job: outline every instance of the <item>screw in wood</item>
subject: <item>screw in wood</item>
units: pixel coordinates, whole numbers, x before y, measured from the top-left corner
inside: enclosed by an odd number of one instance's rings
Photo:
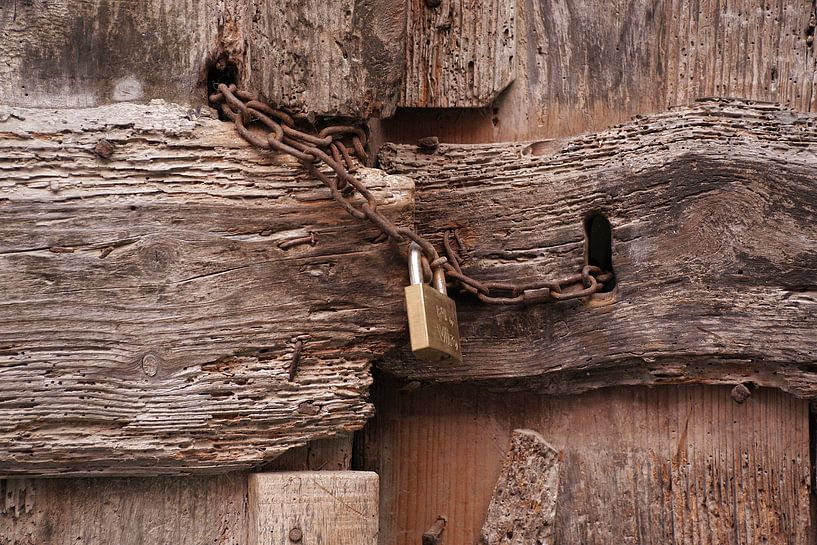
[[[105,159],[109,159],[113,153],[114,149],[114,145],[104,137],[97,142],[95,146],[94,151],[98,156]]]
[[[751,389],[745,384],[737,384],[731,391],[731,396],[736,402],[740,404],[746,401],[751,395]]]
[[[294,543],[302,542],[303,537],[302,530],[298,527],[293,527],[289,532],[289,540]]]
[[[432,525],[422,536],[422,545],[439,545],[442,541],[442,535],[447,523],[447,517],[440,515]]]

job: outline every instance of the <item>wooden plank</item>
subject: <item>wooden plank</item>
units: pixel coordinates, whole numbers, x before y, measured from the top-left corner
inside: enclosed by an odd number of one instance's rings
[[[111,3],[106,0],[34,0],[22,2],[4,2],[0,7],[0,47],[5,57],[0,70],[0,95],[6,104],[30,107],[90,107],[117,102],[162,99],[196,107],[206,103],[208,78],[237,82],[267,96],[272,101],[296,113],[360,117],[387,116],[393,112],[401,91],[404,21],[404,10],[382,0],[341,0],[280,3],[267,0],[210,2],[203,0],[182,1],[144,0]]]
[[[534,430],[514,430],[511,439],[511,444],[492,495],[485,522],[482,527],[479,544],[484,545],[525,545],[529,543],[540,545],[552,545],[554,541],[553,529],[557,505],[559,474],[559,454]]]
[[[813,2],[771,1],[761,5],[755,0],[680,0],[657,2],[650,0],[520,0],[517,4],[517,32],[516,77],[513,83],[491,107],[474,110],[403,110],[383,124],[385,141],[415,143],[419,137],[437,136],[444,142],[470,143],[525,140],[570,136],[624,122],[634,115],[660,112],[677,105],[688,105],[697,98],[718,96],[777,102],[799,111],[817,111],[817,77],[815,47],[808,39],[815,15]]]
[[[247,474],[235,473],[226,475],[200,477],[29,479],[0,480],[0,491],[6,502],[0,502],[0,545],[38,544],[43,545],[112,544],[150,544],[171,543],[181,545],[198,545],[204,543],[218,543],[224,545],[245,545],[247,481]]]
[[[312,441],[301,447],[292,448],[262,468],[262,471],[335,471],[352,469],[353,443],[353,433],[341,433],[334,437]]]
[[[412,175],[418,183],[418,231],[437,238],[443,230],[456,229],[466,245],[466,272],[486,281],[528,281],[562,277],[579,269],[585,262],[584,221],[593,214],[604,214],[612,225],[612,260],[618,284],[615,293],[595,296],[587,302],[501,307],[480,304],[466,294],[457,298],[464,364],[439,365],[398,356],[386,359],[381,366],[394,375],[422,381],[525,379],[523,384],[550,392],[574,392],[616,384],[650,384],[674,382],[752,383],[780,388],[800,396],[817,395],[817,381],[813,371],[817,289],[812,273],[817,267],[817,226],[813,221],[817,192],[813,182],[817,156],[817,118],[773,106],[732,101],[707,101],[695,107],[637,119],[604,132],[567,141],[473,146],[441,145],[434,154],[409,146],[385,145],[379,160],[390,173]]]
[[[146,105],[123,104],[87,110],[8,110],[0,127],[0,281],[4,288],[0,309],[0,474],[156,474],[224,471],[259,464],[308,441],[350,432],[362,426],[373,410],[367,399],[371,359],[402,340],[405,319],[401,299],[406,269],[395,246],[370,244],[379,231],[346,215],[324,188],[289,158],[259,153],[235,136],[232,126],[159,101]],[[413,206],[411,180],[364,168],[361,174],[391,219],[409,225]],[[315,245],[278,246],[311,233],[315,234]],[[293,379],[289,379],[296,342],[304,344]],[[95,152],[103,136],[113,149],[107,160]]]
[[[218,23],[223,4],[199,0],[187,2],[152,0],[109,2],[105,0],[5,1],[0,6],[0,48],[4,53],[4,62],[0,66],[0,95],[4,104],[37,107],[87,107],[122,101],[145,101],[151,98],[163,98],[188,104],[201,103],[205,100],[204,82],[207,56],[215,46],[219,34]]]
[[[248,545],[261,545],[269,543],[303,543],[313,545],[376,545],[378,533],[378,475],[371,472],[334,471],[330,472],[300,472],[258,473],[250,475],[248,506]]]
[[[394,113],[401,91],[405,9],[404,3],[385,0],[310,0],[295,2],[281,2],[277,0],[256,0],[246,9],[246,21],[251,21],[251,30],[246,33],[249,51],[247,55],[249,66],[246,85],[265,94],[271,101],[293,111],[308,114],[364,118],[389,116]]]
[[[475,3],[462,0],[409,0],[408,5],[405,60],[405,75],[401,107],[435,107],[440,108],[488,106],[516,77],[516,1],[482,0]]]
[[[743,404],[735,403],[727,386],[663,386],[652,388],[629,387],[601,390],[573,396],[555,397],[526,392],[489,391],[479,386],[439,385],[400,390],[402,384],[378,377],[374,399],[379,412],[367,428],[365,468],[379,473],[384,486],[381,501],[380,545],[414,545],[440,512],[448,517],[443,542],[452,545],[477,542],[513,429],[523,427],[537,431],[562,454],[554,535],[557,545],[608,545],[612,543],[698,545],[736,545],[750,543],[807,543],[810,538],[809,502],[811,475],[808,446],[808,403],[776,390],[760,388]]]

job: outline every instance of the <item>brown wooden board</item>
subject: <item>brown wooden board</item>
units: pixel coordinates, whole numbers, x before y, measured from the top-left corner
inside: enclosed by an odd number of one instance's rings
[[[296,161],[250,149],[227,123],[191,114],[185,108],[157,101],[147,105],[121,104],[86,110],[6,109],[0,127],[0,391],[0,474],[146,474],[218,472],[260,464],[308,441],[350,432],[362,426],[373,410],[367,399],[371,359],[403,340],[405,317],[400,301],[406,272],[395,246],[370,243],[380,232],[348,216],[322,185],[304,172]],[[406,178],[363,168],[361,176],[391,218],[405,226],[411,222],[413,183]],[[295,370],[292,366],[297,343],[303,344]]]
[[[306,472],[278,472],[250,474],[248,484],[247,519],[247,545],[287,544],[322,545],[377,545],[378,535],[379,485],[378,475],[372,472],[356,471],[310,471]]]
[[[444,108],[489,106],[514,79],[517,65],[516,2],[504,0],[469,2],[458,0],[408,0],[408,9],[404,65],[405,73],[400,107],[431,107]]]
[[[561,453],[553,539],[556,545],[664,544],[685,545],[805,544],[813,541],[809,510],[812,477],[808,445],[808,403],[774,389],[759,389],[742,405],[732,400],[729,387],[696,385],[612,388],[570,396],[539,395],[529,392],[495,392],[467,385],[437,385],[414,388],[377,377],[373,401],[379,410],[366,432],[365,469],[379,472],[382,483],[380,545],[414,545],[440,514],[447,518],[442,545],[474,544],[478,541],[514,428],[534,429]]]
[[[146,544],[199,545],[205,543],[217,543],[221,545],[246,545],[247,476],[244,472],[224,475],[199,477],[25,479],[0,480],[0,545],[37,545]]]
[[[680,0],[666,1],[640,0],[521,0],[516,3],[517,50],[510,67],[516,74],[514,81],[489,107],[474,109],[400,109],[395,117],[384,122],[385,141],[415,143],[419,137],[438,136],[443,141],[466,143],[511,141],[570,136],[624,122],[634,115],[658,112],[705,97],[720,96],[778,102],[801,112],[817,111],[817,60],[814,41],[815,9],[813,1],[778,1],[759,3],[755,0]],[[456,21],[449,28],[438,28],[436,34],[409,36],[407,52],[421,36],[434,45],[449,43],[448,50],[432,49],[427,56],[430,65],[440,69],[438,58],[458,60],[456,44],[452,44]],[[447,86],[438,106],[451,106],[467,97],[468,87]],[[441,72],[424,74],[432,87],[455,81],[457,73]],[[450,7],[459,3],[443,0],[437,11],[422,8],[445,22]],[[500,17],[496,11],[481,24],[487,25]],[[493,62],[507,62],[500,55]],[[422,0],[410,4],[422,7]]]
[[[401,91],[403,44],[405,24],[404,8],[381,0],[318,0],[306,2],[280,2],[268,0],[210,2],[206,0],[179,1],[141,0],[110,2],[106,0],[7,1],[0,4],[0,48],[5,59],[0,65],[0,99],[5,104],[30,107],[88,107],[124,101],[144,102],[160,98],[194,107],[205,103],[212,78],[237,82],[296,113],[361,117],[388,116],[394,111]]]
[[[413,176],[418,185],[417,220],[420,232],[437,237],[445,230],[456,229],[467,247],[465,271],[482,280],[520,281],[561,277],[579,270],[585,261],[585,220],[596,213],[606,216],[612,225],[612,260],[618,285],[613,293],[593,296],[589,301],[500,307],[481,304],[468,294],[458,297],[463,364],[422,363],[401,353],[385,359],[381,368],[398,376],[424,381],[525,379],[517,383],[551,392],[574,392],[616,384],[651,384],[673,382],[732,383],[749,381],[809,397],[817,394],[817,377],[812,370],[817,357],[817,226],[812,220],[817,212],[817,117],[766,104],[713,100],[685,109],[640,118],[603,132],[564,141],[485,145],[441,145],[433,154],[408,145],[385,145],[379,159],[388,172]]]

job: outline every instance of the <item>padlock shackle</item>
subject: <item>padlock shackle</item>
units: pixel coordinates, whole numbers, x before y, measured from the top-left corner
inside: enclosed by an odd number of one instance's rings
[[[422,259],[423,255],[421,246],[415,242],[411,242],[409,248],[409,270],[410,284],[414,285],[424,283],[422,267]],[[442,267],[438,267],[432,271],[432,284],[442,295],[447,295],[447,290],[445,277],[445,273]]]
[[[421,263],[422,255],[422,248],[415,242],[411,242],[409,248],[409,276],[410,284],[415,285],[422,284],[423,282],[422,261]]]

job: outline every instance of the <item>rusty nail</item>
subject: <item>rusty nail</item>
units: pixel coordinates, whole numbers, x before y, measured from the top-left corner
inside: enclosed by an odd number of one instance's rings
[[[295,378],[298,368],[300,362],[301,354],[303,347],[303,341],[298,339],[295,343],[291,363],[289,369],[289,381],[292,382]]]
[[[414,381],[409,382],[400,388],[399,391],[403,392],[407,392],[412,391],[417,389],[421,387],[421,382],[416,380]]]
[[[422,536],[422,545],[439,545],[441,542],[441,537],[447,522],[447,518],[440,514],[436,520],[429,529],[424,532]]]
[[[293,527],[289,532],[289,537],[288,535],[290,541],[296,543],[301,542],[303,538],[303,534],[302,530],[298,527]]]
[[[438,149],[439,145],[439,138],[435,136],[426,137],[419,139],[417,144],[418,148],[421,152],[432,153]]]
[[[111,142],[104,138],[101,138],[96,144],[94,148],[94,152],[100,157],[105,159],[109,159],[113,153],[114,150],[114,146]]]
[[[316,415],[321,411],[319,406],[309,402],[303,402],[299,404],[297,411],[301,414],[312,416]]]
[[[313,246],[316,244],[316,239],[315,234],[310,232],[309,236],[300,237],[279,243],[278,247],[283,250],[285,250],[299,245],[306,244]]]
[[[731,395],[734,400],[738,403],[744,403],[751,395],[751,389],[745,384],[737,384],[731,391]]]

